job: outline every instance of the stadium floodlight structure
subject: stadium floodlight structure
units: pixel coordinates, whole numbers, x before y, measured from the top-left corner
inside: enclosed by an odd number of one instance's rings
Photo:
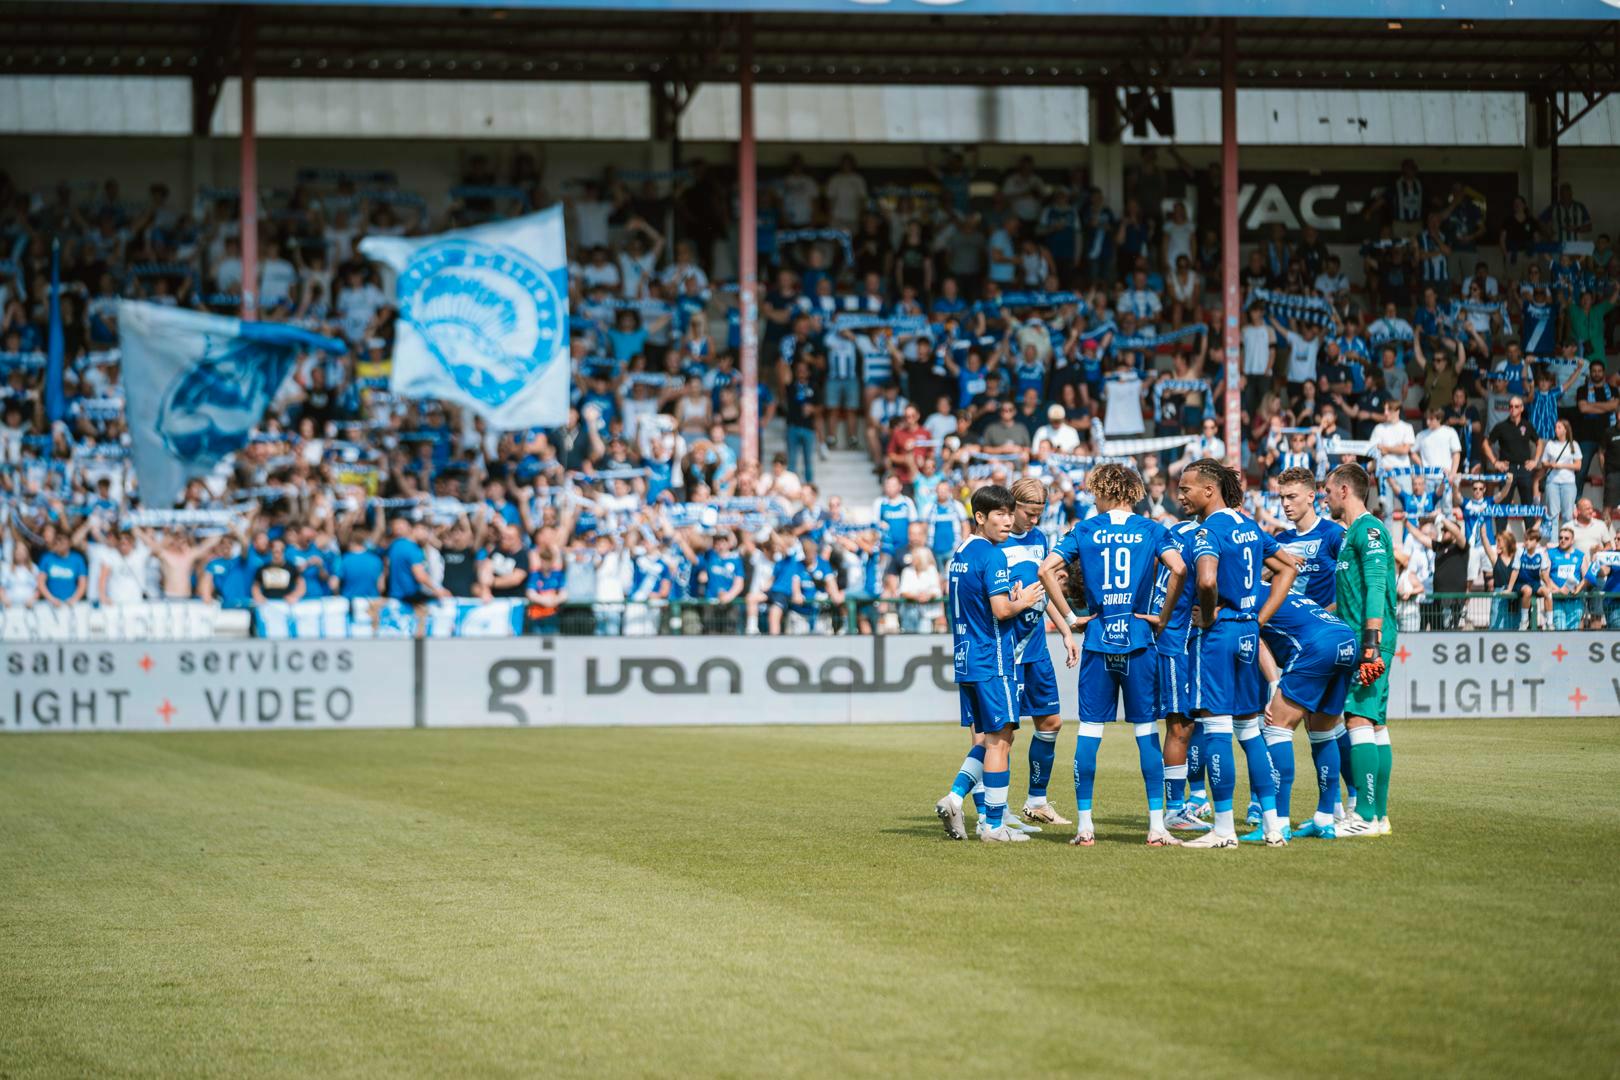
[[[1558,137],[1620,86],[1620,0],[1348,0],[1332,5],[1305,0],[459,0],[307,0],[260,5],[244,0],[148,0],[132,4],[95,0],[0,1],[0,74],[123,74],[147,71],[185,72],[193,78],[193,133],[204,135],[226,77],[240,77],[242,255],[245,284],[256,281],[254,79],[311,77],[610,80],[648,82],[661,91],[660,127],[673,135],[680,110],[699,83],[736,82],[740,88],[737,160],[744,456],[758,459],[754,90],[756,82],[1087,86],[1096,131],[1107,138],[1165,112],[1165,94],[1173,87],[1220,87],[1223,343],[1228,453],[1235,459],[1240,448],[1237,88],[1521,92],[1530,99],[1536,146],[1549,154],[1556,188]]]

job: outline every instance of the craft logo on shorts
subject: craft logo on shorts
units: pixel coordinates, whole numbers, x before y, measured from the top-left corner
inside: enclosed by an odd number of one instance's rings
[[[429,245],[412,256],[399,278],[400,319],[416,331],[440,365],[460,389],[479,402],[498,408],[532,382],[533,376],[552,362],[557,336],[566,333],[563,299],[551,275],[531,257],[513,248],[458,237]]]

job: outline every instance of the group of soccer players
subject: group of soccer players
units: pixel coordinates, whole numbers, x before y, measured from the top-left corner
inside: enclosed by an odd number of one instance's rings
[[[1191,519],[1169,527],[1132,512],[1144,491],[1139,474],[1120,464],[1100,464],[1086,479],[1097,510],[1052,546],[1038,527],[1049,493],[1038,478],[981,488],[972,495],[973,530],[950,559],[948,602],[962,725],[972,733],[972,747],[936,811],[949,838],[966,839],[965,800],[974,799],[980,840],[1021,843],[1044,825],[1077,825],[1071,845],[1093,846],[1097,755],[1106,726],[1122,715],[1135,734],[1148,811],[1147,845],[1221,850],[1247,842],[1276,847],[1303,836],[1327,839],[1387,835],[1391,752],[1386,722],[1389,670],[1396,643],[1393,548],[1381,522],[1366,510],[1370,478],[1358,464],[1341,465],[1326,478],[1325,500],[1336,521],[1318,517],[1316,476],[1303,468],[1281,474],[1282,506],[1293,527],[1274,538],[1244,513],[1241,477],[1216,459],[1202,459],[1185,467],[1176,496]],[[1064,818],[1047,797],[1061,721],[1056,672],[1046,641],[1048,622],[1060,633],[1068,668],[1079,668],[1079,729],[1073,769],[1078,823]],[[1294,828],[1291,818],[1295,731],[1305,724],[1319,796],[1310,820]],[[1023,716],[1031,718],[1028,797],[1018,817],[1006,812],[1013,742]],[[1236,832],[1236,750],[1242,750],[1250,786],[1246,836]],[[1070,609],[1068,595],[1084,597],[1084,615]]]

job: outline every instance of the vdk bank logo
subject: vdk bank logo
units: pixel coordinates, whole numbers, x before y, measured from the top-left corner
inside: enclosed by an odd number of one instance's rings
[[[173,380],[165,392],[158,412],[157,431],[171,455],[189,463],[210,463],[241,447],[243,436],[258,422],[295,361],[294,349],[266,345],[241,338],[208,338],[203,356]]]
[[[415,329],[448,376],[471,398],[497,408],[530,383],[534,375],[552,363],[559,335],[565,333],[563,297],[556,281],[539,263],[517,249],[458,238],[429,245],[411,258],[399,277],[400,319]]]

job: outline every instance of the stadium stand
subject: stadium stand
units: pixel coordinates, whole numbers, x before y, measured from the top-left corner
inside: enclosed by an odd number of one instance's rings
[[[131,199],[126,176],[24,192],[0,175],[0,467],[6,639],[253,632],[274,636],[398,634],[899,632],[937,629],[943,564],[964,526],[963,497],[978,485],[1040,475],[1053,491],[1045,527],[1056,532],[1087,512],[1084,473],[1098,459],[1130,459],[1150,483],[1144,512],[1176,518],[1173,478],[1196,457],[1224,457],[1222,373],[1208,331],[1221,323],[1217,235],[1196,225],[1213,197],[1207,172],[1163,163],[1152,146],[1139,150],[1118,206],[1076,173],[1027,158],[998,176],[963,155],[940,156],[911,176],[869,182],[853,155],[826,171],[795,160],[760,184],[761,416],[770,440],[760,467],[741,460],[736,281],[712,279],[713,254],[735,230],[732,183],[702,167],[660,173],[613,171],[554,191],[533,155],[472,159],[448,191],[406,191],[389,171],[305,170],[260,201],[260,314],[343,337],[348,355],[303,359],[245,451],[170,507],[142,505],[128,464],[115,302],[127,297],[235,314],[243,291],[235,191],[200,189],[188,203],[159,183]],[[1377,233],[1352,260],[1330,251],[1310,227],[1274,231],[1245,252],[1242,461],[1255,514],[1280,529],[1275,476],[1360,459],[1376,467],[1382,513],[1397,541],[1408,628],[1612,625],[1620,599],[1620,557],[1611,520],[1620,502],[1620,371],[1613,366],[1620,273],[1611,238],[1566,183],[1550,206],[1495,205],[1464,183],[1429,184],[1415,159],[1366,208]],[[562,200],[568,213],[574,405],[562,429],[498,433],[448,404],[389,395],[392,281],[355,253],[364,235],[418,235],[513,215]],[[46,424],[43,381],[52,244],[60,247],[70,420]],[[425,564],[433,592],[418,593],[409,566]],[[1506,596],[1531,581],[1537,603]]]

